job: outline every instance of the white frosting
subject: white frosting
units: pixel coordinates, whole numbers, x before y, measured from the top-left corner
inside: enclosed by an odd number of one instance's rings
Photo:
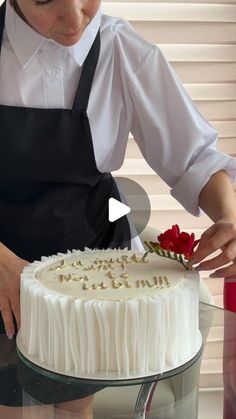
[[[74,252],[50,258],[43,258],[41,262],[35,262],[24,269],[21,282],[21,321],[20,338],[27,354],[37,357],[39,361],[50,368],[67,373],[73,371],[73,375],[88,376],[101,372],[105,374],[111,372],[118,377],[126,377],[159,371],[163,371],[170,366],[174,367],[183,363],[195,353],[199,343],[198,310],[198,274],[187,271],[177,262],[149,253],[142,262],[143,254],[125,250],[117,250],[101,251]],[[107,288],[90,289],[93,284],[95,288],[103,282]],[[107,271],[111,271],[115,278],[110,278]],[[124,271],[127,277],[120,277]],[[84,282],[88,289],[83,289]],[[101,264],[101,269],[96,268]]]

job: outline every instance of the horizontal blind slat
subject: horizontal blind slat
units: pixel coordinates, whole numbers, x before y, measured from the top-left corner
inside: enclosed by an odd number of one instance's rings
[[[197,61],[216,62],[236,62],[236,45],[230,45],[220,44],[216,45],[208,44],[201,45],[183,44],[160,44],[156,44],[162,51],[168,61],[179,62],[193,62]]]
[[[236,4],[236,0],[207,0],[207,3],[210,4],[212,3],[217,4],[229,4],[231,5]],[[203,0],[181,0],[181,3],[192,3],[194,4],[203,3]],[[120,0],[103,0],[103,3],[108,3],[106,2],[113,3],[120,3]],[[129,0],[129,3],[140,3],[145,4],[144,1],[145,0]],[[163,3],[163,1],[161,0],[152,0],[152,3]],[[178,3],[179,5],[180,1],[178,0],[172,0],[171,3]]]
[[[223,355],[222,337],[221,335],[221,339],[218,340],[220,341],[211,341],[208,335],[208,343],[204,351],[204,360],[208,360],[212,359],[212,358],[221,360]]]
[[[189,229],[191,225],[191,230],[198,229],[205,229],[209,228],[212,223],[207,216],[195,217],[185,211],[174,211],[168,210],[170,211],[152,211],[150,216],[149,225],[155,227],[160,230],[164,230],[169,229],[171,225],[175,224],[179,224],[181,227],[181,229]],[[138,215],[137,220],[140,220],[139,224],[143,218],[142,210]]]
[[[214,100],[216,101],[207,100],[209,101],[199,100],[201,101],[195,100],[195,104],[198,109],[207,120],[214,120],[223,121],[232,120],[236,120],[236,101]]]
[[[195,82],[204,83],[228,83],[235,82],[236,67],[236,63],[230,62],[223,62],[217,61],[213,62],[205,61],[194,61],[190,62],[182,61],[178,61],[176,62],[172,61],[171,63],[172,67],[176,72],[183,83],[197,83]]]
[[[183,85],[193,100],[236,100],[236,83],[189,83]]]
[[[107,2],[102,4],[102,9],[104,13],[122,17],[128,19],[145,21],[199,21],[222,22],[236,22],[236,5],[208,4],[193,4],[180,3],[176,4],[172,3],[149,3],[147,2],[143,3],[121,2],[113,3],[115,2]]]
[[[236,23],[226,23],[220,22],[216,23],[210,22],[162,22],[148,21],[150,22],[132,21],[130,23],[138,33],[154,44],[187,44],[202,44],[200,45],[209,44],[235,44],[235,39]]]

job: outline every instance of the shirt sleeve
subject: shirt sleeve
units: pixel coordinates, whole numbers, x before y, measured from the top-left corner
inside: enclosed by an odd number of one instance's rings
[[[134,111],[133,114],[132,133],[146,161],[151,167],[171,188],[171,193],[192,215],[199,215],[201,211],[199,207],[199,194],[211,175],[220,170],[225,170],[234,182],[236,178],[236,163],[233,158],[217,150],[216,146],[217,138],[217,132],[203,117],[194,105],[174,71],[170,66],[159,49],[154,46],[146,55],[135,74],[132,81],[131,90]]]

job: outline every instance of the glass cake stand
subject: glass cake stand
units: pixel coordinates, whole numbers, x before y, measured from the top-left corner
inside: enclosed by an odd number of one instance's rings
[[[203,339],[203,346],[195,356],[187,363],[179,367],[161,374],[153,375],[149,377],[121,380],[94,380],[75,378],[51,372],[32,363],[16,350],[15,340],[9,341],[5,335],[0,335],[0,419],[24,417],[24,408],[40,405],[43,407],[51,403],[59,403],[64,401],[65,393],[69,400],[75,400],[79,390],[84,388],[91,394],[95,393],[94,404],[94,419],[109,418],[133,418],[137,419],[170,417],[174,419],[198,419],[200,365],[205,354],[212,342],[209,338],[209,332],[220,324],[224,324],[225,330],[229,330],[229,335],[222,336],[222,340],[219,359],[223,365],[231,365],[236,357],[236,331],[233,335],[231,331],[236,330],[236,314],[205,304],[200,304],[200,329]],[[215,382],[220,389],[224,386],[224,396],[227,403],[227,410],[231,409],[230,415],[224,417],[224,419],[231,419],[236,418],[236,409],[233,417],[231,410],[235,408],[236,392],[236,379],[231,368],[225,370],[224,377],[222,372],[215,377]],[[166,398],[168,388],[165,384],[170,382],[175,385],[174,403],[174,410],[171,416],[166,416],[161,413],[156,414],[155,407],[158,396]],[[16,406],[16,416],[10,416],[4,408]],[[204,395],[208,397],[209,411],[215,408],[208,392]],[[17,377],[17,383],[14,388],[10,381],[10,375]],[[185,408],[189,408],[189,398],[194,395],[191,409],[187,414]],[[45,414],[35,414],[34,418],[45,419]],[[50,395],[58,400],[44,400]],[[223,411],[223,398],[218,397]],[[170,403],[168,399],[165,406],[169,409]],[[127,410],[122,409],[125,402],[127,403]],[[132,412],[127,416],[128,407]],[[223,345],[228,347],[223,353]]]
[[[125,378],[117,377],[112,377],[104,372],[101,377],[97,376],[96,374],[91,377],[75,377],[71,374],[66,375],[65,373],[61,374],[58,371],[52,370],[40,363],[33,356],[29,356],[25,353],[24,348],[18,336],[17,339],[17,353],[20,360],[28,371],[32,371],[39,376],[45,377],[45,379],[62,383],[68,386],[69,385],[81,387],[94,389],[95,391],[105,387],[116,387],[141,385],[140,390],[138,394],[135,406],[134,418],[137,419],[142,418],[146,418],[150,407],[152,398],[158,382],[162,380],[165,380],[182,373],[196,363],[201,356],[203,347],[201,333],[199,333],[198,346],[197,351],[189,360],[174,368],[169,367],[163,372],[156,372],[149,375]]]
[[[98,388],[111,387],[132,386],[141,385],[135,405],[134,419],[148,418],[147,417],[151,404],[152,398],[158,382],[172,377],[182,373],[186,370],[190,369],[199,359],[202,353],[203,345],[201,345],[200,349],[192,359],[178,367],[169,370],[165,372],[145,377],[122,379],[95,379],[77,378],[56,373],[40,367],[33,363],[22,354],[17,347],[17,352],[20,360],[24,365],[24,366],[38,374],[45,377],[50,380],[63,383],[67,385],[80,386],[86,387],[89,386],[93,387],[97,386]]]

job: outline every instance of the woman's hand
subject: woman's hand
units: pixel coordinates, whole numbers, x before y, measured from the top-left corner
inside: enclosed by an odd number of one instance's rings
[[[9,250],[7,247],[0,243],[0,310],[2,315],[7,336],[11,339],[14,335],[16,331],[14,326],[13,319],[13,314],[17,324],[17,328],[21,327],[20,326],[20,275],[23,269],[28,263],[27,261],[22,259]]]
[[[198,247],[190,261],[190,266],[199,262],[199,265],[194,269],[201,270],[216,270],[209,276],[214,277],[223,277],[227,278],[232,277],[236,277],[236,217],[234,218],[224,218],[220,219],[213,225],[203,233]],[[202,260],[208,257],[217,250],[221,250],[221,253],[216,256],[202,262]]]

